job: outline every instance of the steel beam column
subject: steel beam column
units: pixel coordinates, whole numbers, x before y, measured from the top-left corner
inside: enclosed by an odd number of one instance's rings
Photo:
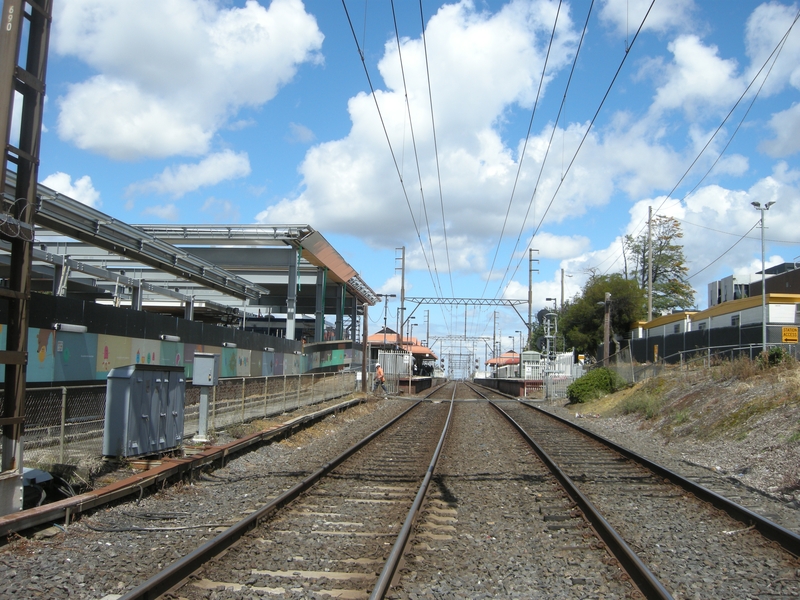
[[[298,274],[299,254],[302,250],[291,252],[288,268],[287,299],[286,328],[285,337],[288,339],[295,339],[295,334]]]
[[[344,332],[344,315],[346,296],[346,284],[338,284],[336,287],[336,309],[335,332],[335,340],[343,340]]]
[[[325,299],[327,283],[327,269],[323,267],[318,267],[317,272],[315,308],[315,325],[314,342],[320,342],[324,341],[325,325]]]
[[[5,184],[9,161],[16,164],[16,182],[10,217],[19,224],[16,234],[6,231],[3,235],[11,244],[8,309],[8,326],[6,350],[5,383],[2,435],[2,461],[0,468],[0,514],[4,514],[21,508],[22,442],[25,412],[27,345],[31,280],[33,228],[38,174],[40,142],[44,101],[46,67],[51,19],[51,0],[4,0],[0,34],[0,116],[3,153],[0,170],[0,181]],[[17,98],[21,100],[21,106],[15,106],[21,116],[17,148],[11,144],[11,120]],[[27,35],[26,63],[24,68],[18,64],[22,40]],[[23,18],[29,19],[28,32],[23,26]],[[31,10],[29,14],[23,13],[26,6]]]

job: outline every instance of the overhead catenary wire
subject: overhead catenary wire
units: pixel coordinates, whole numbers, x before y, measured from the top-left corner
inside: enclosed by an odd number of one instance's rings
[[[409,99],[407,83],[404,64],[402,54],[402,49],[397,22],[394,0],[390,1],[398,55],[404,91],[404,96],[416,167],[419,184],[419,189],[425,223],[426,227],[433,265],[435,277],[441,292],[441,282],[439,276],[436,260],[435,249],[434,249],[424,192],[418,152]]]
[[[448,271],[450,282],[451,294],[455,295],[452,277],[452,272],[447,234],[445,211],[443,196],[440,165],[434,111],[428,54],[422,0],[419,1],[422,37],[427,79],[428,93],[430,108],[432,133],[437,174],[438,187],[442,219],[442,227]]]
[[[798,10],[790,26],[771,52],[722,121],[715,131],[679,179],[652,214],[656,215],[687,176],[702,155],[709,147],[711,143],[719,133],[767,66],[769,67],[759,87],[739,122],[727,142],[719,153],[717,157],[699,180],[681,199],[674,203],[679,204],[685,201],[701,184],[711,173],[727,150],[746,119],[764,87],[783,49],[790,33],[800,17],[800,10]],[[616,255],[614,260],[604,273],[608,273],[621,258],[622,253]],[[642,219],[637,226],[637,233],[642,233],[644,226]],[[720,256],[712,262],[718,261],[722,257]]]
[[[485,295],[499,252],[504,236],[517,186],[520,176],[525,155],[539,101],[544,83],[547,68],[552,47],[554,41],[562,4],[561,0],[559,2],[545,58],[543,62],[542,70],[532,111],[525,139],[518,163],[518,167],[512,188],[503,223],[494,254],[482,295]]]
[[[365,56],[359,43],[352,20],[346,5],[346,0],[342,0],[343,7],[368,83],[371,93],[391,156],[401,187],[404,198],[419,242],[420,248],[428,270],[434,288],[436,288],[437,283],[428,258],[419,228],[413,212],[408,194],[394,150],[385,123],[366,62]]]
[[[758,225],[760,221],[755,224],[744,234],[731,246],[716,258],[707,265],[686,278],[687,281],[691,279],[710,267],[724,256],[729,252],[744,239],[745,239],[750,232]]]
[[[623,57],[596,110],[568,165],[536,227],[531,235],[528,245],[532,244],[556,198],[567,176],[575,162],[605,103],[609,96],[611,91],[625,64],[630,52],[639,36],[646,21],[656,1],[652,0],[649,7],[623,56]],[[524,255],[518,262],[511,276],[515,275],[521,264]]]
[[[594,0],[592,0],[587,14],[579,41],[559,108],[551,133],[539,171],[524,218],[521,224],[514,247],[511,252],[509,258],[501,283],[501,287],[507,276],[511,265],[513,261],[514,254],[518,248],[531,210],[534,206],[536,196],[544,171],[546,163],[566,102],[569,91],[586,34],[590,18],[593,12]],[[562,139],[562,172],[563,170],[563,137]],[[530,135],[530,127],[528,133]]]

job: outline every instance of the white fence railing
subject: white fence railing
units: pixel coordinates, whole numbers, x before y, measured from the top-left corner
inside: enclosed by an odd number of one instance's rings
[[[94,462],[102,456],[106,400],[106,385],[69,387],[29,388],[26,395],[26,413],[23,462],[25,466],[39,466],[62,465],[80,467]],[[356,391],[356,374],[352,372],[339,372],[223,379],[210,391],[208,420],[209,432],[260,418],[267,418],[305,406],[348,395]],[[189,383],[186,388],[184,416],[184,439],[190,438],[199,430],[199,388]]]

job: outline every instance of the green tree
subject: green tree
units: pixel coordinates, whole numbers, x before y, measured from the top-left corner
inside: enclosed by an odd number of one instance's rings
[[[688,271],[682,245],[677,242],[683,237],[679,221],[671,217],[663,216],[655,216],[651,222],[652,247],[653,312],[656,316],[663,312],[670,312],[674,309],[687,309],[695,306],[694,291],[686,279]],[[636,237],[627,234],[624,241],[624,249],[626,265],[626,278],[629,276],[637,281],[642,289],[646,291],[648,286],[648,234],[646,230]]]
[[[640,321],[646,317],[645,293],[634,280],[628,279],[621,274],[601,275],[593,275],[587,282],[581,294],[565,304],[559,325],[559,333],[564,334],[568,345],[573,346],[580,352],[594,354],[603,341],[605,293],[611,293],[610,323],[612,340],[614,334],[624,336]]]

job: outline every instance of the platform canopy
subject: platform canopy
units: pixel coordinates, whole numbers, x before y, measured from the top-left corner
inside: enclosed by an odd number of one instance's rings
[[[308,225],[129,225],[40,184],[37,191],[33,277],[33,290],[99,302],[210,321],[230,322],[262,319],[280,314],[288,333],[289,322],[306,315],[325,325],[325,315],[335,315],[331,320],[341,325],[343,314],[354,319],[362,305],[375,305],[379,298],[323,236]],[[6,211],[13,200],[14,173],[9,173],[3,200]],[[0,278],[9,267],[8,244],[0,243]],[[321,336],[319,324],[315,338]]]

